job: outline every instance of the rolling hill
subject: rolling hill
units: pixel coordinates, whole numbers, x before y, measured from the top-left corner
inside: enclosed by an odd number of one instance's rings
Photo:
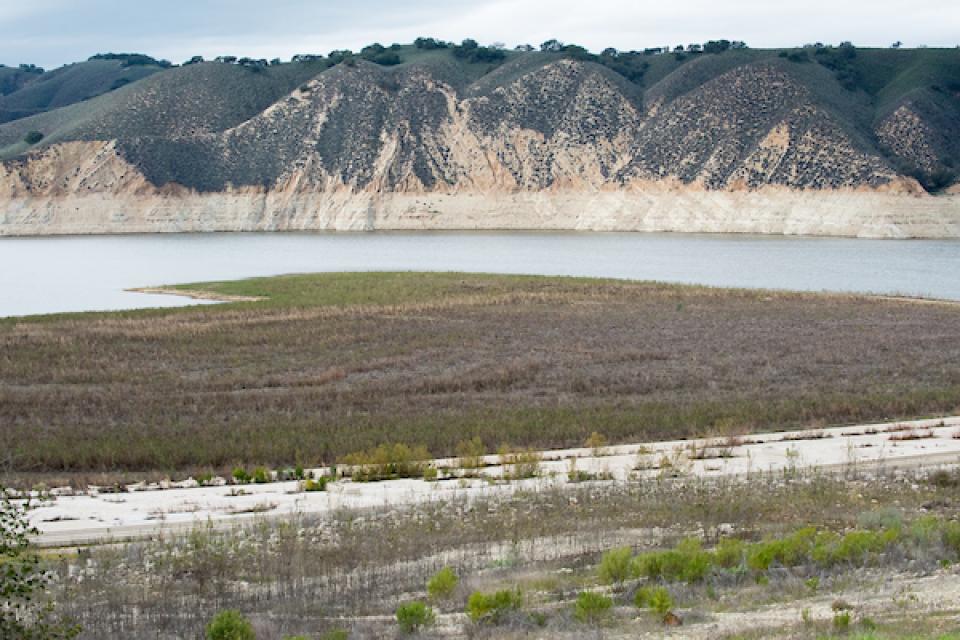
[[[541,51],[502,51],[469,44],[455,47],[432,44],[368,48],[358,55],[304,56],[283,64],[252,60],[203,62],[165,69],[97,59],[24,80],[2,68],[0,85],[13,87],[0,101],[9,121],[0,125],[0,195],[8,203],[0,219],[0,234],[235,229],[509,228],[576,228],[943,236],[960,235],[957,177],[960,166],[960,50],[859,49],[849,46],[775,50],[706,46],[709,51],[592,53],[559,44]]]

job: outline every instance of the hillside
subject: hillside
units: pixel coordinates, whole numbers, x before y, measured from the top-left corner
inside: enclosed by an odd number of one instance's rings
[[[151,75],[163,69],[160,65],[154,64],[127,65],[122,60],[92,59],[85,62],[68,65],[49,72],[38,68],[0,68],[0,123],[9,122],[39,114],[94,98]]]
[[[116,60],[95,60],[45,74],[0,98],[0,111],[38,110],[0,126],[0,195],[10,203],[0,218],[0,234],[232,229],[509,228],[580,228],[940,236],[960,235],[960,205],[955,195],[960,157],[960,50],[865,50],[846,46],[777,51],[726,47],[717,52],[591,54],[575,46],[508,52],[473,46],[439,48],[421,45],[365,49],[361,55],[338,53],[280,64],[248,60],[193,63],[119,82],[105,65],[124,71]],[[100,84],[87,83],[96,97],[79,99],[70,76],[90,73],[99,68]]]

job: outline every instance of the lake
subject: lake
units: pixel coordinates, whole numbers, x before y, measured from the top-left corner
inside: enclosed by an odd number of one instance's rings
[[[960,241],[916,240],[885,240],[739,235],[543,232],[377,232],[369,233],[232,233],[210,234],[0,238],[0,316],[198,304],[179,297],[125,292],[125,288],[305,272],[377,270],[458,271],[605,277],[755,288],[895,294],[960,300]]]

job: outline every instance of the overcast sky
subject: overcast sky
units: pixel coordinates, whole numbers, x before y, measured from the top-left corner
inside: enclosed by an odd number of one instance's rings
[[[597,50],[610,46],[626,50],[723,38],[744,40],[753,47],[793,46],[816,41],[835,43],[848,39],[861,46],[887,46],[898,39],[906,46],[957,46],[960,42],[960,2],[953,0],[806,0],[791,2],[780,0],[478,0],[165,0],[150,2],[135,0],[0,0],[0,62],[10,65],[28,62],[50,67],[84,59],[97,52],[141,52],[178,63],[194,55],[230,55],[287,59],[295,53],[323,53],[342,48],[358,49],[372,42],[409,42],[421,35],[457,41],[470,36],[484,43],[537,44],[551,37]]]

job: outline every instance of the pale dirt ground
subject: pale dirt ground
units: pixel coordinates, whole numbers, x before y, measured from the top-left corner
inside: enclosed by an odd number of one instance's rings
[[[195,481],[157,485],[130,485],[125,493],[107,493],[92,489],[81,495],[64,495],[71,492],[54,490],[55,499],[39,503],[30,513],[30,520],[41,532],[37,543],[47,546],[71,545],[143,537],[163,531],[183,530],[208,521],[224,526],[267,515],[320,514],[342,508],[357,508],[425,503],[433,501],[464,501],[486,496],[507,494],[522,489],[544,489],[578,485],[568,483],[567,475],[574,463],[577,470],[609,477],[609,481],[640,480],[666,473],[715,477],[819,468],[836,470],[851,467],[913,468],[960,464],[960,416],[947,418],[743,436],[740,444],[719,438],[580,449],[544,451],[540,477],[518,481],[496,481],[504,472],[497,456],[486,456],[489,466],[478,471],[486,478],[440,480],[435,482],[407,479],[373,483],[334,482],[326,492],[302,493],[296,481],[243,485],[196,487]],[[456,459],[440,459],[433,462],[439,468],[456,468]],[[914,439],[896,440],[904,434],[930,436]]]
[[[260,192],[241,191],[173,196],[162,194],[91,193],[62,196],[10,197],[0,215],[0,236],[233,231],[507,230],[558,230],[780,234],[882,238],[960,238],[960,198],[954,195],[935,197],[852,190],[802,191],[771,187],[749,192],[678,190],[655,184],[633,189],[614,191],[561,190],[544,192],[403,193],[377,194],[347,192],[288,194],[282,191]]]

